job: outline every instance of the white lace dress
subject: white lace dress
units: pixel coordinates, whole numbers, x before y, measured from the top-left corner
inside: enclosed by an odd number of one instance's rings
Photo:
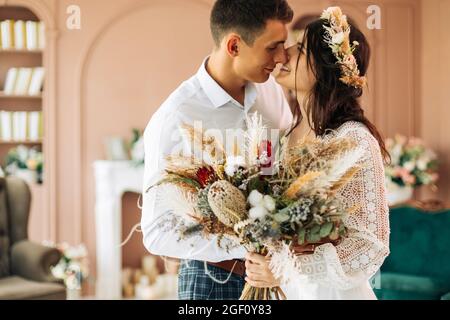
[[[359,210],[346,218],[344,222],[349,232],[339,245],[325,244],[318,246],[313,254],[296,256],[295,270],[287,264],[284,270],[278,270],[278,275],[290,274],[289,280],[285,278],[282,287],[288,299],[300,300],[307,299],[313,300],[344,299],[376,299],[369,281],[377,272],[389,253],[389,230],[388,207],[385,194],[384,175],[384,168],[379,146],[377,141],[363,124],[356,122],[346,122],[332,134],[328,135],[325,139],[332,137],[350,137],[356,140],[365,152],[362,160],[363,168],[339,194],[343,199],[347,207],[360,206]],[[278,257],[276,252],[272,259],[284,259],[281,253]]]

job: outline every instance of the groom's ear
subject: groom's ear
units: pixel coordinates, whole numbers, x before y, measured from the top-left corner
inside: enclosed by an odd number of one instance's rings
[[[231,57],[235,57],[239,55],[239,49],[241,41],[241,39],[239,35],[232,33],[226,39],[226,48],[227,52]]]

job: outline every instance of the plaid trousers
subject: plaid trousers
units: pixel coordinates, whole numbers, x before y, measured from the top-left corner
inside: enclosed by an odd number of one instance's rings
[[[178,278],[178,298],[181,300],[238,300],[243,290],[245,282],[245,279],[233,273],[225,284],[218,283],[211,278],[214,277],[215,279],[224,282],[228,277],[230,272],[214,266],[207,265],[207,270],[205,270],[205,263],[202,261],[190,260],[183,260],[180,266]]]

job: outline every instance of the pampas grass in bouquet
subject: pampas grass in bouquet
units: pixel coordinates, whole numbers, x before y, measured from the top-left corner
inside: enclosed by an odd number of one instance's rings
[[[248,118],[244,146],[234,149],[233,155],[225,155],[223,146],[214,139],[185,124],[182,129],[186,139],[206,156],[200,161],[191,157],[173,156],[167,158],[166,174],[158,183],[150,187],[171,187],[164,190],[163,205],[172,211],[168,222],[175,225],[180,235],[180,241],[189,235],[200,234],[204,236],[217,235],[218,246],[222,246],[222,239],[229,238],[237,245],[243,245],[247,250],[264,255],[283,245],[293,246],[314,243],[333,242],[346,234],[343,218],[357,208],[345,208],[337,193],[357,174],[361,167],[362,152],[351,139],[340,138],[303,140],[291,148],[287,148],[286,138],[280,141],[278,160],[271,164],[273,168],[272,175],[263,174],[263,168],[267,168],[267,158],[272,156],[272,142],[263,139],[265,127],[260,116],[255,113],[252,117]],[[255,288],[246,283],[240,300],[257,300],[286,299],[280,287],[270,288]]]

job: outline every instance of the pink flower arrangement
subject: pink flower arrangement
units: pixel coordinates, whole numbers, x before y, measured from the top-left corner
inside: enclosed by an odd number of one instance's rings
[[[390,138],[386,140],[386,146],[391,156],[391,162],[385,169],[387,179],[400,186],[406,186],[415,187],[423,185],[435,185],[438,179],[437,169],[438,167],[438,162],[436,154],[425,146],[423,141],[419,138],[413,137],[408,138],[397,134],[393,139]]]

